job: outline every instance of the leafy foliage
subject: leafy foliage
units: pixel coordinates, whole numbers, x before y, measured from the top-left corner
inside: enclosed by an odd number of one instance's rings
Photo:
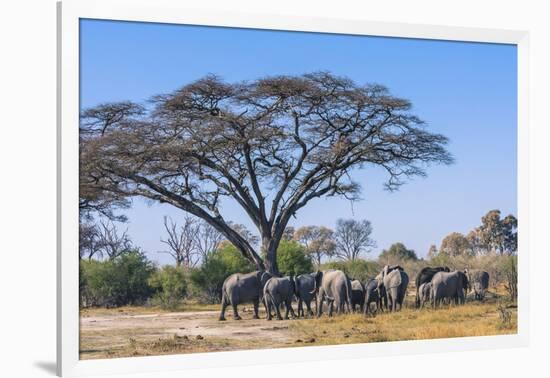
[[[162,308],[169,309],[173,309],[177,307],[185,296],[187,292],[187,282],[184,268],[171,266],[168,265],[156,271],[149,279],[148,283],[155,292],[153,299],[160,304]]]
[[[93,260],[81,260],[80,265],[81,304],[88,306],[105,306],[110,307],[131,304],[140,304],[146,301],[152,293],[148,281],[155,269],[153,265],[140,250],[132,250],[124,252],[112,260],[101,261]]]
[[[472,246],[470,242],[463,234],[456,232],[452,232],[443,239],[440,248],[439,253],[446,254],[451,256],[464,255],[468,255],[473,253]]]
[[[306,255],[306,251],[304,247],[295,241],[288,241],[282,240],[278,249],[278,264],[280,273],[284,275],[297,275],[305,273],[309,273],[313,271],[313,265],[310,257]]]

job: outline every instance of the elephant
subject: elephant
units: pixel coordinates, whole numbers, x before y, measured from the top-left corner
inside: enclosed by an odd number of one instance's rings
[[[455,271],[451,272],[437,272],[432,279],[431,298],[432,306],[435,308],[443,299],[448,299],[451,304],[453,300],[457,304],[461,304],[465,303],[465,291],[467,291],[469,284],[468,279],[465,273],[461,271]]]
[[[231,305],[233,309],[233,316],[236,321],[241,319],[237,310],[237,305],[247,302],[252,302],[254,307],[254,319],[259,319],[258,312],[259,303],[263,294],[263,288],[265,284],[272,276],[268,271],[255,271],[248,273],[235,273],[226,278],[223,284],[222,288],[221,311],[219,321],[225,321],[225,311],[227,306]]]
[[[356,312],[356,306],[359,306],[359,311],[363,312],[365,300],[365,289],[362,283],[358,280],[351,280],[351,308],[353,312]]]
[[[446,267],[436,267],[434,268],[430,267],[426,267],[421,270],[416,277],[415,284],[416,289],[416,293],[415,304],[417,308],[420,306],[421,294],[420,296],[419,290],[420,286],[425,283],[431,282],[434,275],[438,272],[442,271],[446,272],[450,272],[450,268]]]
[[[388,303],[386,290],[383,283],[383,274],[381,271],[374,279],[377,283],[377,288],[379,299],[379,307],[377,307],[381,310],[383,309],[388,310]]]
[[[297,316],[292,308],[291,303],[296,291],[296,284],[293,276],[287,276],[285,277],[271,277],[266,283],[263,290],[263,298],[268,320],[272,320],[271,309],[275,309],[277,319],[282,320],[280,309],[281,304],[286,305],[285,319],[288,319],[289,311],[294,319]]]
[[[420,308],[424,307],[425,303],[430,301],[432,288],[432,283],[430,282],[426,282],[421,284],[418,290],[418,292],[420,296]]]
[[[386,291],[387,302],[388,302],[391,311],[394,312],[402,308],[403,303],[406,293],[409,281],[409,277],[402,267],[398,266],[390,266],[386,265],[382,271],[382,279],[383,285]]]
[[[365,290],[364,307],[364,315],[368,315],[370,311],[370,307],[371,303],[375,303],[376,312],[382,308],[382,303],[378,288],[378,281],[375,279],[370,279],[364,286]]]
[[[479,270],[469,271],[468,275],[470,278],[472,288],[474,292],[474,296],[476,300],[483,300],[486,292],[489,286],[489,272]]]
[[[327,300],[328,310],[328,315],[332,316],[334,304],[338,313],[350,312],[351,294],[351,286],[348,278],[341,270],[329,270],[325,271],[318,271],[315,276],[315,284],[312,293],[317,293],[317,317],[321,317],[323,304],[325,299]]]
[[[295,294],[297,298],[298,302],[297,309],[298,313],[298,317],[302,316],[303,317],[305,316],[303,306],[304,302],[309,316],[313,316],[314,314],[311,308],[311,302],[316,299],[314,293],[312,293],[315,286],[315,277],[316,273],[310,273],[308,274],[302,274],[295,277],[295,281],[296,289]]]

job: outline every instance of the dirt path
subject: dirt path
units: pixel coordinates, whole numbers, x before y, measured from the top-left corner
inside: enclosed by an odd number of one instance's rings
[[[288,327],[289,320],[267,322],[265,319],[252,319],[252,311],[245,309],[241,311],[242,321],[234,321],[231,315],[227,314],[227,321],[218,321],[219,311],[176,312],[172,313],[148,314],[104,314],[81,317],[80,322],[81,348],[81,358],[94,358],[103,357],[109,351],[127,348],[129,344],[149,342],[172,338],[177,339],[208,340],[215,344],[217,340],[223,340],[218,347],[214,345],[218,350],[225,350],[224,345],[229,344],[234,346],[244,343],[243,347],[254,345],[261,347],[279,346],[291,343]]]

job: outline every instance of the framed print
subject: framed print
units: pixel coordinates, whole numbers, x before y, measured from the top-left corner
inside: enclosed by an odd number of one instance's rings
[[[527,32],[239,13],[186,9],[174,1],[144,2],[116,0],[108,2],[63,2],[58,5],[58,40],[58,374],[65,376],[142,372],[271,363],[520,346],[527,344],[528,320],[527,76]]]

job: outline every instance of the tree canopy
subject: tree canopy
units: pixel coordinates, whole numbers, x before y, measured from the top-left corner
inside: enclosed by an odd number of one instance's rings
[[[450,256],[469,255],[473,253],[471,244],[467,237],[460,233],[456,232],[452,232],[443,239],[440,246],[439,253],[446,254]]]
[[[378,259],[386,264],[390,264],[401,261],[406,260],[411,260],[415,261],[419,259],[418,258],[414,250],[406,248],[406,247],[402,242],[398,242],[393,244],[387,249],[383,250]]]
[[[146,105],[125,102],[104,104],[82,111],[80,126],[80,201],[82,210],[98,210],[110,216],[108,204],[125,206],[129,198],[137,196],[172,205],[206,221],[238,248],[240,252],[258,268],[277,272],[277,248],[291,217],[316,197],[337,196],[358,200],[361,186],[351,178],[353,169],[371,165],[383,168],[389,174],[385,188],[395,190],[413,176],[423,176],[427,165],[435,163],[449,164],[453,160],[446,148],[447,140],[445,136],[427,131],[423,122],[411,112],[411,102],[392,96],[384,86],[370,84],[360,85],[347,78],[319,72],[299,76],[272,76],[246,82],[228,83],[214,75],[209,75],[187,85],[172,93],[156,96]],[[221,210],[221,202],[228,198],[238,203],[259,230],[261,254],[241,235],[233,229]]]

